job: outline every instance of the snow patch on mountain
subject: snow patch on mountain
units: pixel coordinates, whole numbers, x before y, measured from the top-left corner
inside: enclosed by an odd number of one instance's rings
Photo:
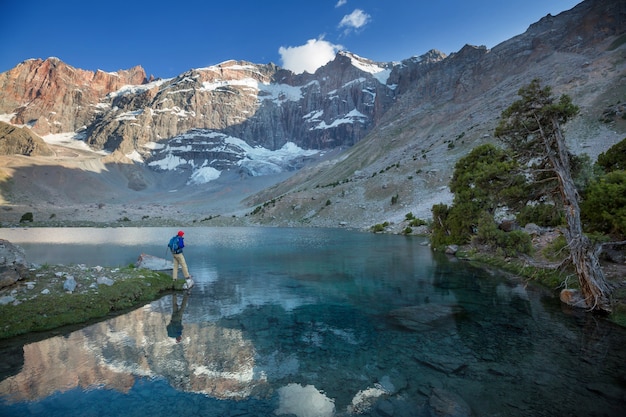
[[[47,144],[57,145],[73,149],[95,152],[101,155],[107,155],[110,153],[103,150],[99,151],[96,151],[89,147],[89,146],[84,140],[83,135],[72,132],[64,132],[66,133],[52,134],[42,136],[42,138]]]
[[[286,84],[262,83],[252,78],[244,78],[235,80],[221,80],[202,83],[202,91],[214,91],[231,87],[238,87],[252,90],[257,94],[259,101],[268,100],[279,102],[287,100],[290,101],[298,101],[303,98],[302,86],[290,86]]]
[[[187,184],[203,184],[217,179],[221,176],[221,171],[209,166],[205,166],[198,169],[193,172]]]
[[[114,98],[126,95],[138,95],[144,92],[153,88],[158,87],[172,80],[170,79],[161,79],[153,81],[149,83],[137,85],[125,85],[116,91],[108,94],[107,97],[109,99],[114,99]]]
[[[316,150],[306,150],[299,147],[292,142],[288,142],[279,149],[275,150],[270,150],[260,146],[251,146],[241,139],[221,133],[212,131],[196,129],[171,139],[164,145],[153,143],[148,144],[147,148],[154,150],[153,155],[155,159],[148,163],[149,166],[158,170],[175,170],[183,166],[190,166],[192,170],[188,184],[203,184],[219,178],[223,170],[237,167],[250,176],[260,176],[278,173],[295,169],[294,162],[320,153]],[[192,158],[203,155],[200,160]]]
[[[362,71],[369,73],[382,84],[386,85],[388,79],[391,73],[391,69],[386,68],[377,64],[373,62],[369,62],[353,54],[350,54],[351,64]]]
[[[342,124],[352,124],[355,122],[359,122],[364,123],[368,118],[364,114],[360,112],[355,108],[343,117],[335,120],[330,124],[328,124],[322,120],[315,126],[311,129],[328,129],[336,127]],[[311,120],[315,120],[312,117]]]

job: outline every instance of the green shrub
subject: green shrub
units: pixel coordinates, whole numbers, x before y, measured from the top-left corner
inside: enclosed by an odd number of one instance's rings
[[[389,227],[389,223],[387,222],[385,222],[381,224],[377,224],[371,227],[371,229],[374,233],[379,232],[383,232],[388,225]]]
[[[20,223],[29,222],[33,222],[34,220],[33,213],[31,212],[26,212],[21,216]]]
[[[406,235],[410,234],[414,231],[413,230],[412,228],[407,226],[405,229],[403,229],[402,233]]]
[[[626,171],[617,170],[608,173],[597,181],[592,183],[586,190],[581,206],[581,218],[585,227],[585,231],[592,232],[598,232],[607,234],[621,238],[626,236]]]
[[[474,239],[479,243],[485,244],[493,248],[497,254],[504,256],[515,256],[519,254],[529,254],[532,250],[532,241],[530,235],[522,231],[517,230],[508,232],[499,229],[493,218],[486,214],[480,217],[477,234]]]
[[[617,170],[626,170],[626,138],[609,148],[607,151],[600,154],[597,159],[597,164],[605,170],[605,172],[611,172]]]
[[[561,235],[548,244],[542,249],[542,253],[545,258],[551,261],[559,261],[565,259],[569,254],[569,250],[567,242],[565,236]]]
[[[522,208],[516,217],[517,222],[522,226],[524,226],[529,223],[533,223],[543,227],[555,227],[564,223],[565,219],[562,211],[552,204],[541,203],[537,205],[528,205]]]
[[[461,237],[453,235],[448,226],[448,219],[452,208],[445,204],[442,203],[433,205],[432,209],[433,219],[433,224],[431,238],[432,247],[438,248],[455,243],[460,243],[459,238]]]
[[[427,222],[421,219],[417,218],[413,218],[410,222],[409,225],[413,227],[417,227],[425,225],[427,225]]]

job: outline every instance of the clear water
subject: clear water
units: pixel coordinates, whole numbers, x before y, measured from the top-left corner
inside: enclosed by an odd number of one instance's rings
[[[626,331],[591,315],[573,314],[546,293],[431,252],[422,238],[371,234],[327,229],[223,228],[187,228],[185,256],[197,284],[187,293],[169,294],[134,311],[66,334],[18,346],[3,344],[0,389],[0,416],[291,416],[304,417],[347,416],[621,416],[626,414]],[[141,252],[164,257],[166,241],[177,230],[156,228],[122,228],[114,229],[54,229],[0,230],[0,237],[23,245],[31,262],[54,264],[126,265],[135,261]],[[182,325],[181,341],[176,342],[176,310]]]

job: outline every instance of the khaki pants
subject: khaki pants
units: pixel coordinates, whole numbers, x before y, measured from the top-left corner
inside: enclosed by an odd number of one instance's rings
[[[178,254],[173,254],[173,280],[177,280],[179,264],[182,268],[183,275],[185,278],[189,278],[189,274],[185,259],[182,253]]]

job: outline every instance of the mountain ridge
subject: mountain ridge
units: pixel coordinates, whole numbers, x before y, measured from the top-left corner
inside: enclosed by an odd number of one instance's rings
[[[128,78],[143,76],[142,84],[106,92],[105,100],[92,105],[92,112],[72,110],[77,118],[59,122],[77,126],[79,118],[84,124],[76,130],[92,148],[109,152],[108,160],[128,179],[127,187],[146,194],[161,195],[159,188],[181,187],[195,201],[186,205],[183,197],[176,200],[192,218],[216,210],[235,215],[242,224],[252,224],[365,227],[388,220],[399,224],[407,211],[426,218],[433,203],[451,201],[447,184],[454,162],[475,145],[493,140],[492,132],[500,112],[515,99],[517,89],[537,76],[559,93],[568,93],[581,108],[581,116],[567,127],[573,151],[590,153],[592,158],[622,138],[624,127],[618,117],[609,124],[597,122],[603,112],[624,96],[624,32],[626,11],[623,2],[588,0],[556,16],[548,15],[529,27],[527,31],[490,49],[468,45],[448,56],[435,51],[394,63],[377,63],[344,51],[314,74],[294,74],[271,64],[258,65],[235,60],[205,68],[191,70],[170,80],[147,80],[138,69],[127,73]],[[314,156],[281,163],[284,168],[261,179],[245,165],[254,162],[249,155],[230,150],[235,139],[276,152],[292,141],[299,149],[320,151]],[[224,177],[207,184],[184,184],[195,174],[206,168],[218,169]],[[219,183],[222,189],[244,187],[247,191],[221,205],[211,201]],[[171,172],[155,173],[145,167],[168,158],[183,161],[174,168],[183,179]],[[195,139],[179,143],[167,152],[148,148],[159,141],[165,144],[195,130]],[[212,149],[220,148],[220,153],[207,153],[207,138],[225,138],[211,143]],[[8,94],[2,80],[8,73],[0,74],[0,98]],[[13,121],[27,121],[28,111],[23,110]],[[6,102],[0,100],[0,112],[7,112]],[[48,120],[39,126],[56,126]],[[252,183],[263,184],[258,191]]]

